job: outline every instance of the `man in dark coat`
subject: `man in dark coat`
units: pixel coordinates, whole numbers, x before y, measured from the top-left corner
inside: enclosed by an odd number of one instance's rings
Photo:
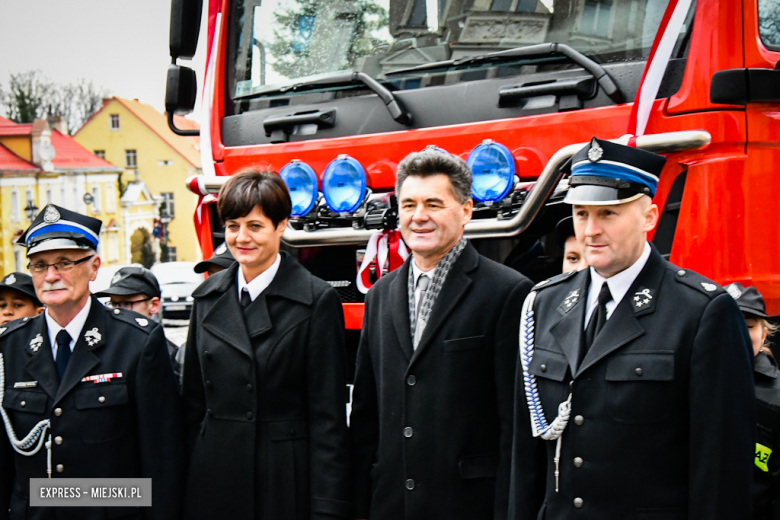
[[[106,308],[89,293],[89,281],[94,279],[101,261],[96,254],[101,221],[48,204],[21,239],[26,246],[37,297],[48,307],[44,314],[12,322],[0,328],[0,350],[4,363],[2,405],[7,415],[0,451],[0,519],[101,519],[112,517],[167,520],[180,518],[184,477],[184,456],[179,395],[161,326],[133,311]],[[52,478],[152,478],[152,507],[56,508],[29,507],[30,478],[44,478],[48,475]],[[42,420],[47,422],[30,447],[16,446],[30,457],[14,452],[11,443],[23,438]]]
[[[531,288],[531,282],[518,273],[479,255],[463,237],[463,228],[472,216],[471,173],[465,162],[449,154],[431,150],[409,155],[398,167],[397,189],[402,236],[413,254],[401,268],[381,278],[367,294],[363,327],[358,352],[351,420],[357,517],[374,520],[483,519],[506,518],[511,438],[512,402],[519,311],[512,302],[522,300]]]
[[[574,227],[590,269],[558,276],[537,285],[524,303],[517,380],[515,437],[510,496],[510,517],[515,520],[537,519],[556,520],[578,518],[599,520],[648,519],[734,520],[750,518],[755,411],[748,331],[734,301],[720,286],[694,272],[671,265],[645,239],[658,221],[658,208],[651,203],[665,159],[656,154],[595,139],[572,158],[570,189],[565,200],[573,205]],[[546,469],[536,464],[540,451],[546,459]]]

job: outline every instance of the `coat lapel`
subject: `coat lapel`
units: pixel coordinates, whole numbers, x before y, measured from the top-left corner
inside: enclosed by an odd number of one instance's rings
[[[414,260],[410,256],[401,268],[397,272],[395,279],[391,282],[390,289],[390,302],[392,318],[398,338],[398,343],[402,350],[407,360],[410,360],[414,351],[411,335],[408,295],[408,278],[411,267],[410,262]]]
[[[577,373],[577,367],[580,341],[582,341],[585,311],[587,307],[587,292],[590,282],[589,269],[578,275],[579,279],[573,290],[568,293],[557,308],[557,312],[563,316],[550,330],[558,345],[566,356],[572,374]]]
[[[105,345],[105,336],[107,332],[105,325],[106,312],[104,306],[93,296],[89,314],[79,337],[75,338],[75,343],[71,357],[56,394],[54,402],[58,402],[74,387],[99,363],[99,358],[92,351]]]
[[[48,330],[44,316],[40,316],[29,325],[31,338],[36,338],[40,333],[42,342],[34,351],[29,345],[25,348],[31,356],[25,367],[26,372],[31,376],[31,380],[37,381],[39,386],[53,399],[55,398],[59,384],[58,377],[50,343],[48,336]]]
[[[428,346],[439,329],[447,319],[467,292],[473,280],[467,273],[477,267],[479,255],[473,247],[468,244],[452,267],[446,278],[439,294],[434,303],[429,319],[419,343],[412,356],[410,364],[414,362]],[[407,306],[407,323],[408,319],[408,304]]]
[[[243,310],[238,299],[237,276],[238,263],[234,263],[226,272],[221,281],[220,285],[215,292],[222,294],[211,307],[203,318],[203,328],[233,347],[244,353],[251,358],[253,354],[248,329],[243,323]],[[270,321],[266,309],[265,316],[270,326]],[[258,298],[251,305],[258,303]],[[259,317],[258,322],[263,319]]]

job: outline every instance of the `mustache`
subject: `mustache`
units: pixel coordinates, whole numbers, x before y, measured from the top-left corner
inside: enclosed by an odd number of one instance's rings
[[[66,285],[61,281],[54,282],[44,282],[42,289],[43,292],[58,290],[67,289]]]

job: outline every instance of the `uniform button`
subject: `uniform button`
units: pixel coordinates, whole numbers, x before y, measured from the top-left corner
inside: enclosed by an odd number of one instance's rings
[[[58,436],[54,438],[54,442],[58,445],[61,445],[63,441],[63,438],[60,436]]]
[[[253,390],[253,386],[252,384],[248,384],[247,383],[246,388],[248,392],[252,392]]]
[[[121,311],[118,309],[114,309],[113,313],[116,315],[120,314]]]
[[[24,322],[28,321],[29,318],[28,317],[24,317],[23,320]]]
[[[26,405],[26,401],[21,401],[20,405],[21,407],[25,407]]]
[[[208,351],[204,351],[204,355],[206,358],[210,358],[211,357],[211,353]]]
[[[409,375],[407,378],[407,384],[410,386],[414,386],[416,383],[416,377],[413,375]]]
[[[253,419],[254,415],[253,412],[250,411],[246,413],[246,418],[249,420]]]
[[[100,396],[98,399],[98,400],[100,403],[104,403],[106,400],[107,399],[103,396]]]
[[[573,379],[572,382],[571,380],[569,384],[571,388],[572,386],[573,388],[574,383]]]
[[[206,388],[210,390],[212,387],[213,386],[211,381],[209,380],[208,379],[205,383]]]
[[[639,367],[635,369],[635,372],[637,376],[642,376],[643,372],[642,368],[639,368]]]
[[[405,485],[407,490],[413,490],[415,487],[415,483],[413,479],[407,479]]]
[[[56,408],[54,411],[55,416],[59,416],[58,417],[62,415],[62,409],[60,408]]]
[[[684,270],[679,270],[677,273],[677,275],[681,277],[685,275],[686,273],[686,271]]]
[[[583,459],[579,457],[575,457],[573,462],[575,467],[578,468],[582,467],[583,463]]]
[[[57,472],[60,473],[64,472],[64,465],[60,464],[59,463],[56,467]]]
[[[207,409],[207,412],[206,413],[208,417],[213,417],[213,411],[211,409]]]
[[[584,502],[584,500],[578,497],[573,500],[573,504],[575,508],[580,508],[583,506]]]
[[[584,417],[580,415],[576,415],[578,416],[575,416],[574,421],[577,426],[581,426],[584,422]]]
[[[542,372],[546,372],[547,370],[547,366],[544,364],[543,363],[540,367],[540,368]]]
[[[413,429],[410,427],[406,427],[405,429],[404,427],[403,433],[404,437],[409,438],[411,438],[413,435]]]
[[[289,433],[290,437],[294,437],[296,434],[296,430],[293,428],[292,427],[289,431]]]

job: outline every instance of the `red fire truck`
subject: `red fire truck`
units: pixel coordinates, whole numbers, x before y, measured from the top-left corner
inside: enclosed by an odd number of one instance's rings
[[[210,0],[208,7],[208,59],[203,85],[205,120],[201,130],[204,175],[191,180],[190,188],[202,198],[195,217],[204,257],[223,241],[223,231],[213,201],[225,177],[249,167],[279,171],[291,190],[295,210],[282,242],[302,264],[337,288],[343,299],[349,342],[354,349],[361,324],[363,294],[356,289],[357,265],[373,233],[390,235],[397,224],[393,192],[397,163],[409,153],[434,146],[467,159],[474,172],[475,213],[465,232],[480,252],[539,280],[556,272],[545,237],[570,208],[560,202],[567,186],[559,167],[593,136],[616,140],[668,155],[655,200],[661,210],[661,219],[651,238],[658,250],[675,264],[696,270],[724,285],[734,281],[756,286],[765,296],[769,314],[780,314],[780,216],[776,200],[780,191],[780,5],[778,0],[269,0]],[[173,0],[171,24],[171,55],[165,106],[174,132],[173,113],[186,114],[195,104],[195,72],[176,63],[176,58],[192,58],[197,42],[203,0]],[[373,265],[372,277],[393,265]]]

